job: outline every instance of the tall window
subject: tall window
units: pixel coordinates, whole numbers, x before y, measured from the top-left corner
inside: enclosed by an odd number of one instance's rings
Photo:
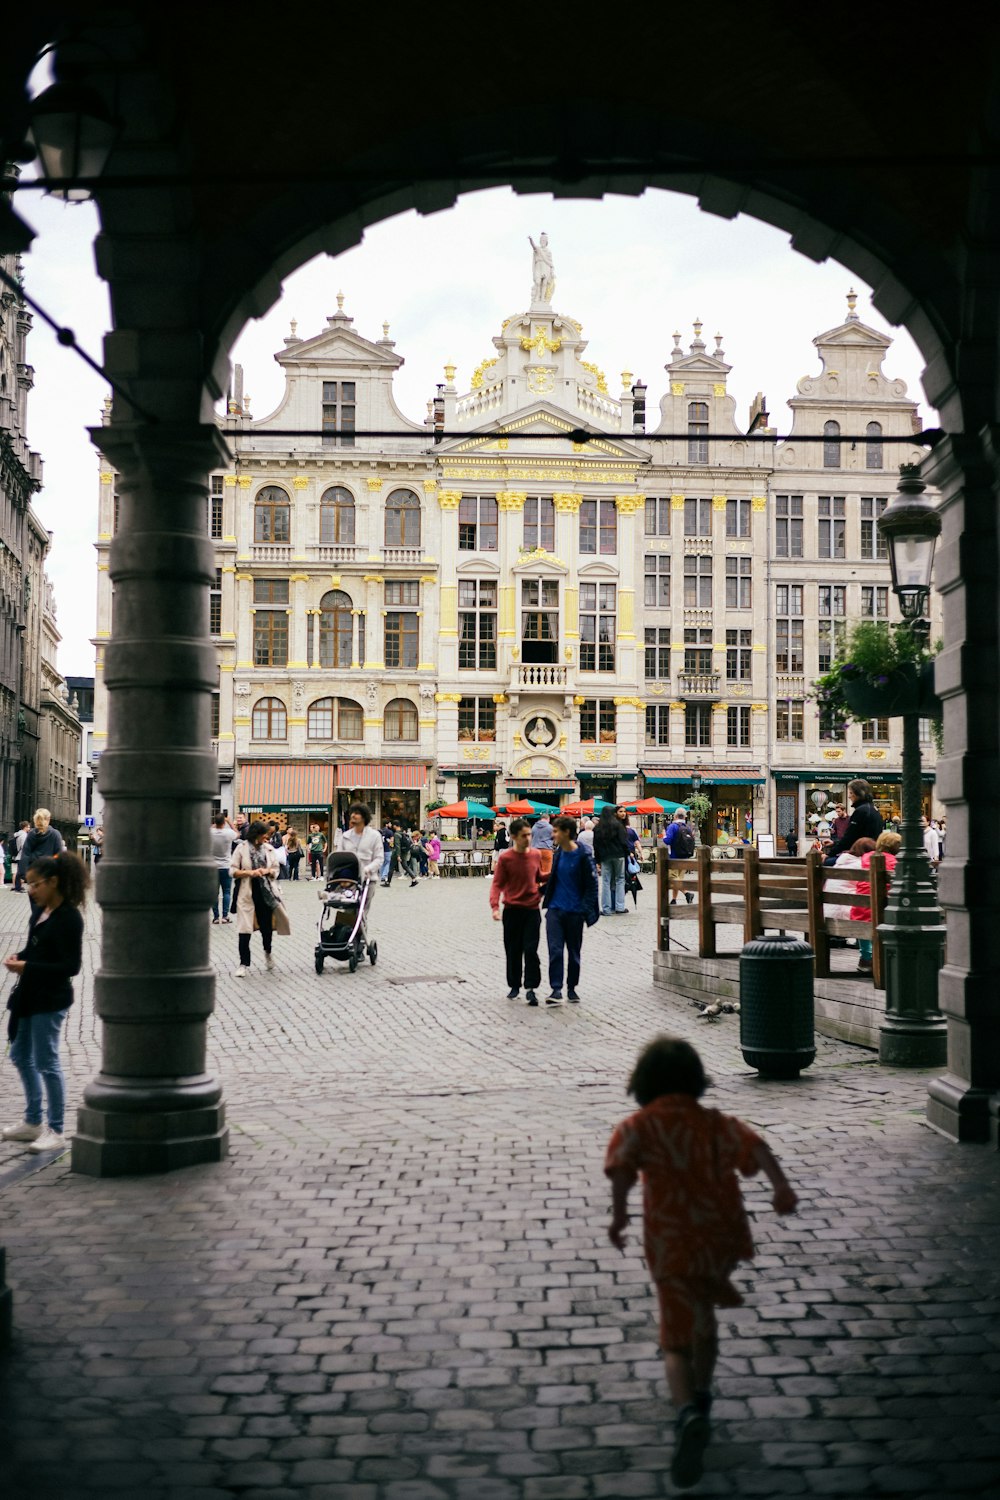
[[[311,703],[307,711],[307,735],[309,739],[360,741],[363,737],[363,712],[360,704],[352,699],[325,697]]]
[[[617,511],[613,500],[584,500],[581,504],[579,514],[579,549],[581,553],[600,553],[604,555],[614,555],[617,551]]]
[[[262,488],[256,496],[254,510],[254,542],[259,543],[288,543],[290,539],[290,501],[287,492],[278,486],[269,485]]]
[[[325,445],[338,445],[351,448],[355,445],[356,407],[356,383],[352,381],[324,381],[322,385],[322,440]]]
[[[352,660],[352,639],[354,620],[351,612],[352,604],[350,596],[342,591],[329,591],[320,600],[319,631],[319,662],[321,667],[329,669],[349,668]]]
[[[580,670],[590,671],[613,672],[615,667],[616,609],[616,586],[612,584],[581,584],[580,589]]]
[[[495,496],[462,496],[459,508],[459,550],[474,551],[496,551],[498,547],[498,503]]]
[[[726,536],[748,538],[751,534],[751,503],[749,499],[726,499]]]
[[[554,502],[551,498],[539,497],[527,497],[524,504],[523,521],[523,545],[525,549],[541,549],[551,552],[555,544],[555,521]]]
[[[748,748],[751,743],[751,710],[749,706],[727,706],[727,747]]]
[[[670,520],[671,502],[669,497],[646,497],[644,513],[646,536],[666,537],[670,536]]]
[[[863,585],[861,591],[861,615],[867,618],[888,619],[888,601],[889,591],[888,586],[875,586]]]
[[[866,462],[865,466],[867,470],[882,470],[883,463],[882,426],[878,421],[870,421],[866,427],[866,436],[870,441],[866,443]]]
[[[223,535],[223,509],[224,481],[222,475],[212,475],[211,480],[211,485],[209,501],[209,534],[212,539],[221,539]]]
[[[823,436],[823,467],[828,468],[841,468],[840,424],[833,420],[829,420],[824,423]]]
[[[644,603],[646,607],[670,608],[670,571],[671,559],[669,554],[651,554],[644,557]]]
[[[685,745],[689,747],[709,747],[712,742],[712,705],[706,704],[686,703],[685,708]]]
[[[819,725],[818,736],[820,741],[843,742],[846,738],[846,729],[843,721],[837,717],[837,711],[825,709],[819,713]]]
[[[846,555],[846,497],[819,496],[818,501],[818,557],[843,559]]]
[[[884,717],[863,721],[861,738],[863,742],[888,741],[889,737],[889,719]]]
[[[838,655],[846,633],[846,585],[819,585],[817,595],[818,631],[818,672],[824,673],[830,670],[834,658]]]
[[[210,605],[210,634],[216,636],[221,633],[222,617],[222,569],[218,567],[215,571],[215,579],[210,591],[209,601]]]
[[[703,402],[689,402],[688,407],[688,464],[706,464],[709,460],[709,445],[708,441],[709,421],[709,413],[708,404]]]
[[[684,671],[688,674],[708,674],[712,672],[712,630],[708,628],[687,628],[684,632]]]
[[[663,704],[647,706],[645,712],[645,742],[647,746],[666,746],[670,744],[669,725],[669,718],[670,714],[669,705]]]
[[[556,663],[559,637],[558,607],[559,601],[559,585],[556,579],[522,579],[521,588],[522,661],[527,664]]]
[[[341,544],[352,545],[355,541],[355,497],[344,487],[332,487],[323,493],[320,505],[320,543],[331,545]]]
[[[416,741],[418,737],[418,721],[417,710],[413,703],[406,699],[398,698],[391,701],[386,707],[384,714],[384,737],[386,741]]]
[[[646,628],[644,634],[645,656],[645,669],[644,674],[647,679],[666,679],[670,673],[670,628]]]
[[[220,688],[214,688],[211,694],[210,727],[210,734],[213,739],[218,738],[220,733]]]
[[[458,709],[458,737],[460,741],[494,741],[496,737],[496,705],[491,697],[475,697],[469,696],[460,698]]]
[[[386,668],[413,670],[418,666],[419,642],[418,617],[415,610],[386,609],[384,630],[385,662]]]
[[[684,534],[688,537],[700,536],[705,537],[712,537],[712,503],[710,499],[685,499],[684,506]]]
[[[780,699],[775,704],[775,736],[778,741],[788,743],[801,743],[804,739],[804,700],[796,699]]]
[[[580,708],[580,742],[585,744],[590,743],[614,743],[616,739],[616,708],[613,699],[585,699]]]
[[[254,581],[254,611],[253,622],[254,666],[283,666],[287,664],[289,583],[287,579],[258,579]]]
[[[385,547],[419,547],[421,540],[421,518],[420,501],[415,492],[406,489],[392,491],[388,498],[385,513]]]
[[[786,673],[804,673],[804,632],[803,603],[804,589],[802,585],[777,585],[775,591],[775,671]]]
[[[861,559],[866,560],[886,560],[888,556],[887,540],[877,528],[877,520],[883,513],[888,502],[885,497],[862,497],[860,501],[860,527]]]
[[[776,499],[775,512],[776,516],[775,553],[777,557],[801,558],[803,554],[803,495],[777,495]]]
[[[459,584],[459,654],[458,665],[461,670],[495,670],[497,662],[497,583],[492,580],[461,580]]]
[[[729,556],[726,560],[726,607],[730,609],[750,609],[752,605],[751,557]]]
[[[684,608],[711,608],[713,580],[712,576],[713,560],[711,554],[687,554],[684,559]]]
[[[279,698],[267,697],[257,701],[252,709],[252,738],[259,740],[285,740],[287,736],[287,712],[284,704]]]
[[[726,676],[728,681],[750,681],[752,674],[752,654],[751,629],[726,629]]]

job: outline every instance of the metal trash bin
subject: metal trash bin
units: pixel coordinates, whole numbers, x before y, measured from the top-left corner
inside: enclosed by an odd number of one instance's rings
[[[740,1045],[746,1063],[762,1075],[778,1078],[794,1078],[813,1063],[816,1056],[814,1026],[814,954],[810,944],[793,937],[775,935],[761,937],[743,946],[740,957]]]

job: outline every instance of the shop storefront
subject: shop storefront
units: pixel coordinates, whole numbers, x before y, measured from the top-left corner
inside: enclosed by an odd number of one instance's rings
[[[336,807],[338,826],[346,826],[349,806],[357,800],[371,808],[374,821],[380,826],[386,822],[397,822],[409,828],[420,828],[429,768],[426,764],[384,761],[340,762],[336,764]]]
[[[886,824],[898,822],[901,816],[901,772],[881,770],[876,776],[869,768],[851,769],[838,767],[834,775],[827,769],[771,772],[774,780],[776,849],[780,852],[787,851],[787,835],[793,831],[798,841],[798,853],[806,852],[814,840],[830,837],[830,822],[838,804],[850,813],[848,783],[855,779],[867,781],[872,789],[874,802]],[[922,812],[929,820],[933,814],[935,773],[925,771],[922,783]]]
[[[479,773],[474,775],[458,774],[458,799],[478,802],[487,807],[493,807],[496,802],[495,788],[496,784],[496,774]],[[470,839],[493,829],[493,821],[477,820],[474,828],[471,820],[458,820],[456,837],[460,839]]]
[[[709,799],[712,811],[700,831],[705,844],[753,843],[755,835],[755,813],[762,804],[766,779],[755,767],[731,771],[707,770],[701,773],[700,793]],[[643,773],[643,796],[652,796],[683,804],[692,796],[690,769],[674,771],[668,768],[651,769]]]
[[[616,804],[618,800],[618,786],[619,778],[600,774],[592,774],[585,771],[577,772],[580,786],[580,800],[586,800],[592,798],[599,798],[609,803]]]
[[[291,827],[303,835],[314,822],[326,833],[329,828],[334,807],[335,785],[333,766],[316,762],[243,762],[239,769],[237,808],[249,818],[261,817],[275,822],[282,833]]]

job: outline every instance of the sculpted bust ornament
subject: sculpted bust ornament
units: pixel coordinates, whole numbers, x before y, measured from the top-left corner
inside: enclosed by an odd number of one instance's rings
[[[552,744],[556,737],[555,728],[548,719],[538,716],[526,727],[525,738],[531,746],[544,748]]]

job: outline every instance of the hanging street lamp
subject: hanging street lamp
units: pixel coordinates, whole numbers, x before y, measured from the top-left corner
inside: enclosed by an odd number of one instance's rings
[[[49,193],[70,202],[82,202],[91,199],[92,191],[86,180],[99,178],[103,172],[118,134],[118,125],[97,91],[81,81],[55,82],[32,102],[29,135],[39,157],[43,176],[50,184]]]
[[[946,1025],[938,1007],[938,977],[943,961],[946,930],[921,826],[922,782],[918,707],[915,695],[912,711],[903,714],[902,805],[901,846],[892,878],[883,922],[879,926],[885,964],[886,1008],[880,1031],[879,1056],[882,1063],[915,1066],[940,1066],[946,1062]],[[917,465],[902,465],[898,492],[876,523],[887,542],[893,586],[903,616],[913,633],[925,642],[930,635],[929,604],[935,546],[942,522],[934,505],[925,496]]]

